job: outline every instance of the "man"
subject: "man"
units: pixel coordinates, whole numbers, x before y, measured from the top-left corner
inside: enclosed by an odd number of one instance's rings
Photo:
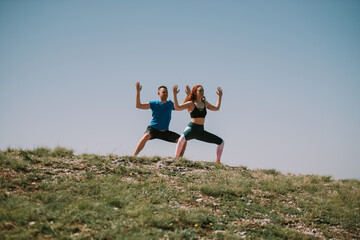
[[[137,156],[144,147],[148,140],[156,139],[161,139],[170,142],[177,143],[180,135],[176,133],[169,130],[169,126],[171,118],[171,114],[174,109],[175,111],[174,104],[171,100],[167,100],[168,96],[168,92],[166,86],[160,86],[158,89],[159,101],[152,101],[144,103],[141,103],[140,98],[140,94],[142,87],[138,81],[136,84],[136,107],[140,109],[152,109],[152,120],[145,132],[143,137],[139,141],[134,152],[133,156]],[[188,95],[190,92],[190,88],[187,86],[185,91]],[[180,157],[182,157],[186,147],[186,144],[180,154]]]

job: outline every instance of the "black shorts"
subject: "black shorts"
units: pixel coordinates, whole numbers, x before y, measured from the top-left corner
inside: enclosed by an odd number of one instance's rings
[[[161,131],[150,126],[148,126],[145,132],[145,133],[149,133],[151,136],[150,140],[155,139],[161,139],[170,142],[174,142],[175,144],[177,140],[180,136],[180,135],[174,132],[167,130]]]

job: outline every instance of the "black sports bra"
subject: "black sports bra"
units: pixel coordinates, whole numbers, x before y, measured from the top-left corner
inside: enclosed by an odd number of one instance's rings
[[[205,102],[203,100],[204,104],[204,108],[202,109],[197,108],[195,104],[193,105],[195,106],[193,110],[190,114],[191,118],[205,118],[206,114],[207,114]]]

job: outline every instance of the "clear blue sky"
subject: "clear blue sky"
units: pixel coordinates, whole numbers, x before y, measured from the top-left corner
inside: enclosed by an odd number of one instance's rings
[[[1,0],[0,8],[0,149],[8,147],[30,149],[41,146],[54,147],[58,145],[73,149],[78,153],[131,155],[151,119],[151,111],[135,109],[135,84],[138,80],[143,85],[142,102],[158,99],[157,87],[161,85],[172,86],[177,83],[182,91],[178,98],[183,98],[185,85],[203,84],[208,102],[216,104],[216,86],[222,86],[224,93],[222,107],[219,112],[209,112],[204,128],[225,140],[223,163],[233,166],[245,166],[249,168],[276,169],[284,173],[330,175],[336,178],[360,178],[360,0],[337,0],[287,1],[283,0],[227,1],[196,0],[180,1],[115,1],[105,0],[49,1],[45,0],[21,1]],[[216,145],[191,140],[184,156],[192,160],[214,161]],[[149,141],[140,155],[174,156],[175,145],[156,140]],[[174,111],[170,129],[180,134],[189,121],[189,113]]]

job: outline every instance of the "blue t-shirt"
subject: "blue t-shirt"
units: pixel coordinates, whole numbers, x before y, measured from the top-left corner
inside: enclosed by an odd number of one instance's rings
[[[163,103],[159,101],[150,101],[150,107],[152,111],[152,120],[149,126],[159,130],[167,130],[169,129],[169,125],[170,123],[172,110],[174,110],[174,103],[170,100],[169,100],[165,103]]]

